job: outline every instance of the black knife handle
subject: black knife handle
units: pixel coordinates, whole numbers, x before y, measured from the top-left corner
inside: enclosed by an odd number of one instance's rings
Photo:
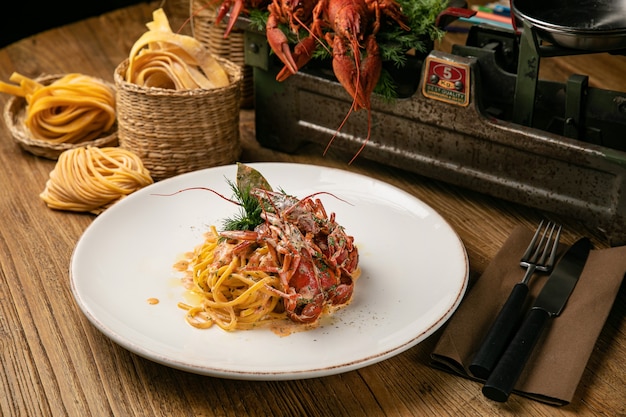
[[[527,285],[522,283],[517,283],[499,313],[482,343],[478,351],[469,367],[470,372],[478,378],[487,379],[493,370],[511,339],[519,323],[523,308],[529,289]]]
[[[535,345],[541,334],[544,327],[551,315],[546,310],[534,308],[529,313],[507,349],[483,387],[482,391],[485,396],[490,399],[501,402],[505,402],[508,398],[514,387]]]

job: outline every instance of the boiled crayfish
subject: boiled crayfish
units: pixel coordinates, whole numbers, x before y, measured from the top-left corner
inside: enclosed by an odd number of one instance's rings
[[[382,61],[376,37],[383,23],[388,22],[399,25],[403,30],[409,31],[406,18],[396,0],[223,0],[218,10],[217,23],[231,10],[230,21],[224,36],[228,36],[236,18],[244,8],[263,8],[266,4],[269,14],[266,24],[266,38],[272,50],[285,65],[275,78],[279,81],[284,81],[291,75],[296,73],[311,60],[317,48],[322,47],[332,53],[332,67],[336,78],[353,100],[345,122],[352,111],[363,109],[368,110],[368,134],[362,146],[350,162],[354,160],[366,145],[371,131],[371,96],[379,80],[382,69]],[[292,49],[289,39],[280,26],[285,25],[297,41]],[[333,136],[328,145],[332,144]]]
[[[294,4],[300,6],[304,0],[273,0],[267,27],[268,42],[276,54],[286,66],[278,73],[277,80],[282,81],[294,74],[310,60],[316,48],[323,44],[322,38],[332,50],[332,67],[336,78],[353,99],[353,103],[350,112],[365,109],[371,114],[371,96],[378,82],[382,69],[382,62],[376,36],[381,27],[381,19],[386,18],[408,31],[408,27],[400,6],[395,0],[317,0],[310,17],[307,13],[308,8],[293,8]],[[308,28],[309,35],[299,40],[292,53],[286,45],[286,38],[282,38],[274,22],[292,21],[295,17],[300,26],[290,26],[292,31],[296,31],[307,22],[312,22]],[[368,136],[352,162],[368,141],[372,123],[368,121]]]

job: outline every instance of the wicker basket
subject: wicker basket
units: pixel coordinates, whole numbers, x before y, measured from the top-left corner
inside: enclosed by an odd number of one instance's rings
[[[168,89],[144,87],[125,81],[124,75],[128,65],[128,60],[123,61],[115,70],[114,77],[117,89],[117,104],[120,146],[137,154],[141,159],[155,181],[160,180],[183,173],[205,168],[233,163],[239,158],[241,151],[239,132],[239,120],[241,81],[241,72],[238,66],[224,59],[217,57],[230,76],[231,84],[226,87],[207,90],[201,89],[182,91]]]
[[[215,5],[211,6],[207,0],[191,0],[191,6],[190,12],[193,37],[202,43],[212,54],[226,59],[240,66],[243,75],[241,99],[241,108],[253,108],[254,100],[253,68],[249,65],[245,65],[245,48],[244,31],[239,29],[233,29],[227,38],[224,38],[224,33],[227,25],[222,21],[219,25],[214,24],[217,14]]]
[[[103,133],[100,137],[94,140],[76,143],[54,143],[44,140],[33,138],[31,133],[26,126],[24,121],[26,117],[27,103],[24,97],[13,96],[7,102],[4,109],[4,119],[7,127],[10,131],[14,140],[25,150],[35,155],[55,160],[58,158],[61,153],[67,150],[79,147],[88,146],[101,147],[118,145],[117,126],[116,122],[109,131]],[[35,79],[42,84],[48,85],[64,76],[64,74],[56,74],[54,75],[44,75]],[[115,88],[112,84],[102,80],[98,80],[110,86],[113,90]]]

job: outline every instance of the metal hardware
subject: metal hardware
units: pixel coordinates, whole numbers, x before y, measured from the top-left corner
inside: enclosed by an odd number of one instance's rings
[[[626,143],[623,133],[626,127],[626,93],[585,87],[584,100],[572,107],[581,107],[578,119],[565,110],[566,85],[537,79],[532,127],[513,122],[513,100],[518,76],[500,67],[499,50],[511,51],[510,43],[503,49],[488,43],[484,45],[456,45],[450,53],[432,51],[428,56],[452,67],[469,68],[468,104],[460,105],[426,97],[423,92],[424,83],[428,81],[423,63],[427,57],[417,57],[407,72],[409,92],[391,103],[373,96],[371,137],[360,157],[390,165],[518,203],[582,220],[605,235],[612,244],[626,243]],[[280,68],[271,55],[258,65],[251,61],[246,62],[254,67],[256,126],[257,139],[264,146],[292,153],[307,141],[324,145],[337,133],[332,146],[349,154],[346,163],[367,138],[367,115],[365,111],[353,113],[337,134],[338,129],[351,106],[350,98],[335,80],[331,69],[307,68],[282,83],[274,80]],[[584,141],[564,136],[565,126],[568,117],[578,125],[584,120]],[[542,55],[557,56],[564,52],[542,47]],[[515,33],[500,30],[498,35],[515,39]],[[569,98],[579,94],[570,90]],[[482,27],[472,27],[473,31],[481,31]],[[480,38],[471,34],[468,39]]]

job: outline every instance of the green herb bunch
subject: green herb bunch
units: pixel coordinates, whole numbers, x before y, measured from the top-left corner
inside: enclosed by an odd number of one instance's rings
[[[225,219],[223,223],[223,229],[231,231],[235,230],[250,231],[254,230],[257,226],[263,222],[261,216],[263,209],[258,199],[251,194],[251,188],[250,186],[243,188],[238,186],[233,182],[229,180],[228,182],[234,194],[236,201],[240,203],[240,210],[234,217]]]

